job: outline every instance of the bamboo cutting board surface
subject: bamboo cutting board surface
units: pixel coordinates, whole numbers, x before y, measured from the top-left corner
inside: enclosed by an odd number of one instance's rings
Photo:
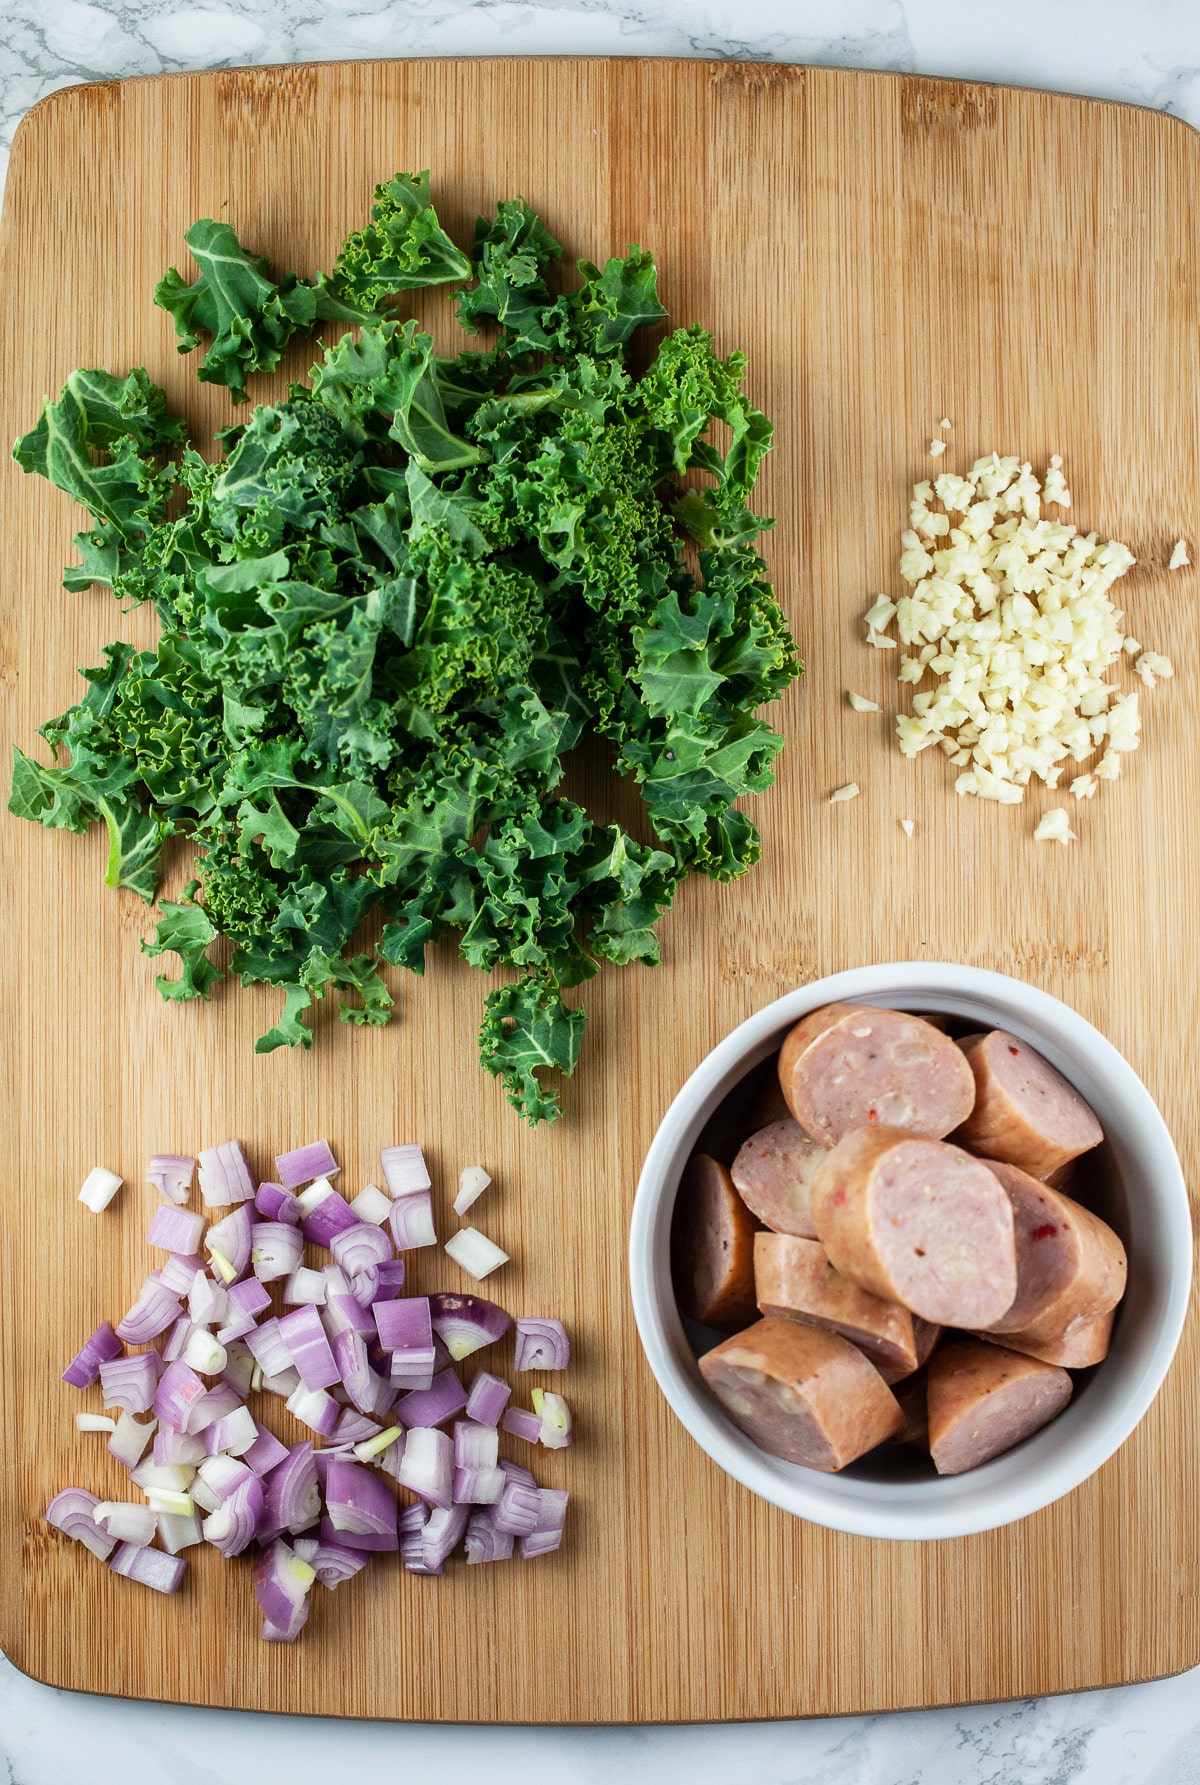
[[[591,1023],[565,1118],[551,1132],[524,1130],[474,1060],[483,978],[439,948],[424,981],[404,979],[392,1027],[358,1034],[320,1017],[312,1054],[251,1052],[277,996],[224,986],[209,1006],[166,1007],[136,943],[150,928],[144,905],[102,888],[103,844],[0,818],[5,1114],[1,1644],[19,1667],[53,1684],[166,1700],[375,1717],[532,1722],[753,1718],[858,1711],[1056,1692],[1165,1674],[1200,1660],[1196,1315],[1161,1397],[1121,1453],[1064,1502],[999,1533],[926,1546],[863,1541],[808,1526],[749,1496],[693,1446],[659,1394],[638,1348],[626,1287],[626,1226],[642,1157],[673,1092],[708,1049],[739,1020],[796,983],[858,963],[929,956],[1007,970],[1060,995],[1102,1028],[1148,1081],[1196,1179],[1197,924],[1196,572],[1164,569],[1177,537],[1200,559],[1196,137],[1173,118],[1084,100],[905,77],[699,62],[484,60],[255,69],[66,89],[39,104],[19,130],[3,215],[0,395],[5,443],[26,429],[75,365],[145,366],[198,431],[229,421],[225,392],[198,385],[150,294],[197,215],[226,218],[279,268],[327,266],[380,178],[428,165],[442,219],[465,241],[476,213],[520,190],[574,255],[600,259],[634,240],[655,250],[670,314],[749,352],[749,390],[778,426],[756,505],[779,519],[764,548],[809,671],[777,712],[788,739],[776,788],[756,802],[764,860],[740,885],[689,884],[662,926],[663,968],[608,970],[586,991]],[[275,1147],[328,1134],[355,1188],[374,1175],[379,1144],[418,1137],[429,1149],[442,1231],[460,1165],[482,1159],[498,1183],[480,1223],[514,1253],[495,1290],[516,1312],[561,1312],[573,1333],[577,1447],[541,1460],[541,1479],[573,1491],[567,1543],[548,1560],[409,1578],[390,1557],[318,1604],[294,1649],[261,1644],[247,1568],[192,1549],[184,1595],[167,1601],[116,1577],[42,1524],[41,1509],[67,1481],[120,1498],[125,1478],[96,1437],[77,1435],[61,1368],[97,1320],[123,1311],[147,1267],[145,1156],[210,1144],[239,1135],[265,1174]],[[941,416],[954,422],[942,468],[965,469],[981,450],[1065,455],[1077,522],[1128,542],[1139,562],[1118,589],[1136,636],[1175,658],[1177,680],[1146,698],[1145,746],[1118,783],[1079,811],[1080,842],[1064,850],[1030,840],[1046,795],[1015,810],[955,798],[944,758],[899,759],[884,720],[847,712],[848,686],[895,706],[893,657],[864,648],[859,617],[871,591],[897,592],[897,537]],[[152,621],[58,586],[79,518],[64,496],[2,464],[5,748],[77,698],[76,674],[117,631],[148,643]],[[78,1183],[100,1161],[128,1180],[102,1219],[75,1204]],[[421,1254],[416,1287],[460,1287],[456,1267]],[[627,812],[630,794],[583,770],[596,809]],[[830,808],[826,795],[853,778],[863,798]]]

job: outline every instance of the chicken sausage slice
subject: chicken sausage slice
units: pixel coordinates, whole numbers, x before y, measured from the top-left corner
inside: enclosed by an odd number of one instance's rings
[[[864,1351],[886,1379],[897,1380],[917,1369],[913,1316],[898,1303],[885,1301],[862,1289],[835,1270],[819,1242],[772,1232],[759,1232],[754,1243],[755,1282],[759,1310],[764,1316],[792,1319],[822,1327],[844,1336]]]
[[[897,1433],[904,1424],[899,1406],[877,1370],[853,1344],[832,1332],[793,1321],[767,1318],[728,1339],[699,1359],[700,1372],[732,1421],[763,1450],[789,1461],[827,1472],[837,1471]]]
[[[1016,1294],[1017,1278],[1012,1203],[987,1165],[957,1147],[890,1127],[874,1126],[853,1131],[829,1152],[813,1183],[810,1206],[815,1227],[834,1267],[863,1288],[887,1301],[899,1302],[924,1321],[968,1329],[989,1326],[1004,1315]]]
[[[827,1151],[812,1140],[791,1117],[769,1123],[745,1140],[731,1166],[732,1181],[749,1209],[773,1231],[808,1238],[816,1238],[809,1208],[810,1185]]]
[[[918,1017],[905,1012],[859,1005],[831,1004],[808,1014],[788,1033],[780,1053],[778,1078],[794,1119],[820,1144],[830,1148],[855,1129],[875,1123],[904,1129],[933,1138],[943,1138],[967,1119],[975,1098],[974,1078],[961,1049],[946,1035]]]
[[[1108,1354],[1114,1322],[1114,1310],[1095,1316],[1079,1316],[1058,1333],[1047,1334],[1039,1330],[1006,1332],[1002,1335],[980,1332],[977,1337],[1071,1370],[1088,1368],[1100,1363]]]
[[[1009,1033],[997,1030],[961,1043],[975,1079],[975,1104],[954,1138],[974,1152],[1014,1165],[1041,1180],[1102,1142],[1103,1133],[1094,1112],[1072,1085],[1036,1051]]]
[[[1087,1322],[1112,1310],[1124,1294],[1127,1270],[1125,1250],[1118,1236],[1095,1214],[1016,1167],[997,1161],[987,1161],[1013,1205],[1018,1287],[1013,1303],[1000,1319],[989,1323],[989,1330],[998,1334],[1021,1332],[1028,1337],[1053,1337],[1081,1318]]]
[[[756,1223],[735,1189],[727,1168],[706,1154],[695,1154],[689,1159],[681,1179],[672,1223],[672,1271],[677,1299],[684,1314],[702,1324],[734,1329],[755,1318],[753,1259]]]
[[[999,1346],[990,1346],[970,1338],[950,1342],[936,1352],[927,1367],[927,1411],[930,1452],[939,1475],[959,1474],[1004,1453],[1051,1421],[1066,1405],[1072,1395],[1072,1380],[1066,1370]]]

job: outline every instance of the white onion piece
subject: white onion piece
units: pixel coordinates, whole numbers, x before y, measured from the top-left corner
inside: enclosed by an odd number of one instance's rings
[[[76,1199],[94,1213],[101,1213],[109,1206],[123,1182],[122,1178],[105,1168],[97,1166],[88,1173]]]
[[[478,1230],[467,1226],[445,1243],[444,1251],[464,1270],[477,1281],[481,1281],[501,1265],[509,1261],[509,1255]]]
[[[350,1202],[349,1206],[361,1221],[380,1226],[389,1217],[391,1210],[391,1201],[382,1190],[373,1184],[369,1184]]]
[[[225,1367],[227,1359],[226,1348],[212,1335],[200,1328],[196,1328],[191,1334],[183,1351],[183,1361],[199,1373],[210,1375],[219,1374]]]
[[[467,1211],[492,1182],[491,1176],[482,1166],[473,1165],[463,1168],[460,1174],[460,1187],[453,1204],[454,1211],[461,1216]]]
[[[128,1503],[101,1502],[94,1510],[93,1517],[112,1536],[122,1541],[138,1543],[150,1543],[157,1530],[157,1516],[148,1505]]]
[[[116,1432],[116,1422],[111,1418],[105,1415],[82,1412],[77,1412],[75,1416],[75,1423],[78,1430],[86,1432]]]
[[[194,1511],[186,1516],[163,1513],[158,1516],[158,1533],[164,1548],[171,1554],[177,1554],[181,1549],[203,1542],[203,1535],[199,1515]]]
[[[152,1419],[143,1425],[130,1412],[123,1412],[109,1441],[108,1449],[117,1459],[131,1469],[139,1463],[154,1434],[158,1420]]]
[[[382,1148],[380,1158],[389,1193],[394,1198],[431,1189],[431,1181],[421,1146],[411,1143]]]
[[[313,1306],[324,1305],[326,1298],[326,1282],[323,1272],[301,1266],[286,1279],[283,1292],[283,1300],[285,1304],[297,1306],[309,1305]]]

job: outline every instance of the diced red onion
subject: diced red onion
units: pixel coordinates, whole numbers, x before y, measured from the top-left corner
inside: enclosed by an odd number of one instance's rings
[[[97,1523],[94,1516],[95,1509],[101,1504],[96,1496],[81,1488],[67,1487],[56,1494],[47,1507],[44,1516],[47,1522],[75,1541],[80,1542],[101,1561],[107,1560],[118,1540]]]
[[[533,1474],[527,1467],[508,1458],[500,1457],[499,1466],[509,1479],[527,1487],[535,1488],[537,1483]]]
[[[434,1364],[435,1374],[452,1366],[452,1359],[442,1339],[435,1333],[433,1337]]]
[[[559,1549],[561,1544],[568,1497],[566,1490],[546,1489],[539,1490],[539,1512],[532,1532],[519,1536],[519,1551],[524,1560]]]
[[[362,1307],[351,1294],[335,1295],[327,1293],[327,1297],[323,1319],[327,1332],[331,1339],[339,1332],[352,1331],[367,1339],[374,1339],[376,1332],[375,1324],[371,1311]]]
[[[255,1276],[244,1280],[231,1286],[226,1293],[230,1310],[256,1318],[271,1306],[270,1294]]]
[[[468,1419],[456,1421],[453,1433],[455,1467],[466,1468],[496,1467],[498,1459],[498,1431],[494,1428]]]
[[[106,1415],[80,1411],[75,1414],[75,1423],[77,1431],[91,1433],[110,1433],[115,1431],[116,1421]]]
[[[339,1380],[339,1372],[319,1315],[314,1307],[304,1305],[279,1320],[279,1331],[305,1387],[311,1391],[327,1388]]]
[[[462,1217],[492,1182],[491,1176],[482,1166],[473,1165],[463,1168],[460,1174],[460,1186],[453,1203],[455,1213]]]
[[[428,1191],[432,1184],[421,1147],[413,1143],[381,1148],[380,1158],[388,1191],[393,1198],[401,1197],[415,1191]]]
[[[516,1371],[545,1370],[561,1370],[567,1367],[570,1353],[569,1342],[565,1328],[558,1319],[526,1317],[516,1319],[515,1367]]]
[[[245,1336],[246,1346],[266,1376],[274,1376],[290,1368],[293,1362],[290,1350],[280,1329],[280,1321],[275,1317],[262,1322],[255,1330]]]
[[[372,1460],[377,1468],[390,1477],[398,1482],[405,1444],[405,1435],[401,1432],[384,1450],[376,1455]],[[389,1430],[399,1430],[399,1428],[389,1428]]]
[[[446,1346],[452,1359],[458,1363],[479,1349],[498,1340],[510,1329],[513,1320],[506,1311],[493,1302],[473,1295],[435,1294],[429,1297],[432,1327]]]
[[[251,1261],[255,1278],[261,1283],[272,1281],[291,1275],[302,1262],[304,1241],[299,1228],[282,1221],[269,1220],[256,1223],[252,1231]]]
[[[117,1407],[132,1413],[144,1413],[152,1407],[162,1365],[157,1353],[149,1351],[143,1353],[114,1357],[100,1366],[100,1384],[105,1407]]]
[[[388,1533],[382,1535],[360,1534],[339,1531],[326,1516],[319,1524],[319,1532],[322,1543],[339,1542],[351,1548],[365,1552],[395,1552],[399,1547],[398,1534]]]
[[[203,1401],[196,1410],[196,1430],[201,1431],[234,1412],[242,1405],[242,1400],[236,1389],[223,1378],[209,1388]]]
[[[399,1296],[404,1285],[406,1272],[405,1261],[401,1258],[393,1258],[380,1264],[377,1271],[378,1287],[375,1300],[379,1301],[393,1299]]]
[[[342,1196],[332,1188],[329,1195],[323,1197],[303,1218],[302,1229],[306,1241],[330,1249],[335,1235],[361,1224]]]
[[[308,1559],[319,1583],[331,1590],[336,1589],[342,1582],[356,1574],[367,1564],[368,1553],[360,1549],[356,1550],[342,1543],[321,1541],[316,1544],[313,1554]]]
[[[368,1361],[366,1342],[358,1333],[345,1329],[333,1338],[331,1348],[341,1381],[355,1408],[363,1415],[372,1411],[376,1401],[375,1380]]]
[[[341,1413],[340,1405],[322,1388],[308,1390],[301,1383],[287,1399],[287,1407],[300,1421],[321,1436],[327,1438],[332,1436]]]
[[[221,1326],[229,1319],[229,1302],[227,1290],[203,1273],[198,1273],[193,1279],[188,1295],[188,1309],[192,1320],[202,1326]]]
[[[449,1508],[436,1508],[430,1512],[425,1522],[422,1535],[422,1559],[428,1572],[435,1573],[442,1567],[464,1535],[469,1516],[468,1507],[455,1505]]]
[[[509,1260],[509,1255],[475,1227],[468,1226],[461,1229],[446,1242],[444,1250],[461,1268],[479,1282]]]
[[[552,1391],[535,1387],[531,1392],[531,1399],[539,1418],[539,1439],[544,1448],[559,1449],[569,1447],[573,1440],[573,1423],[570,1409],[564,1397]]]
[[[457,1466],[454,1473],[453,1496],[455,1503],[462,1505],[495,1504],[502,1494],[506,1480],[504,1472],[497,1466]]]
[[[217,1265],[221,1267],[221,1260],[227,1261],[229,1269],[221,1268],[221,1274],[226,1283],[231,1283],[244,1274],[250,1263],[253,1240],[253,1225],[248,1207],[243,1202],[221,1221],[210,1227],[205,1238],[205,1246]]]
[[[110,1570],[164,1594],[172,1594],[178,1591],[186,1571],[186,1560],[155,1549],[127,1542],[121,1544],[109,1562]]]
[[[510,1477],[506,1482],[493,1513],[496,1528],[517,1537],[528,1535],[535,1529],[540,1511],[540,1491],[535,1487],[531,1487]]]
[[[163,1332],[178,1318],[181,1312],[180,1298],[158,1282],[148,1277],[136,1301],[115,1330],[117,1337],[132,1345],[146,1344]]]
[[[209,1456],[224,1454],[242,1458],[257,1440],[258,1430],[255,1420],[247,1407],[241,1406],[205,1429],[204,1438]]]
[[[391,1208],[391,1199],[375,1185],[368,1185],[356,1196],[350,1200],[350,1208],[360,1220],[381,1226],[389,1217]]]
[[[508,1384],[485,1371],[480,1371],[472,1383],[465,1409],[468,1419],[484,1425],[497,1426],[512,1392]]]
[[[286,1458],[265,1476],[266,1496],[260,1540],[286,1532],[297,1534],[308,1529],[320,1517],[321,1503],[316,1462],[311,1442],[305,1441],[289,1448]]]
[[[398,1479],[406,1487],[436,1506],[449,1507],[453,1500],[453,1441],[448,1434],[433,1427],[418,1426],[407,1431],[404,1452],[398,1471]]]
[[[163,1546],[170,1554],[175,1555],[181,1550],[203,1541],[201,1521],[198,1514],[194,1511],[187,1516],[161,1512],[157,1517],[158,1535]]]
[[[375,1326],[381,1346],[388,1352],[406,1351],[433,1352],[431,1298],[413,1296],[398,1300],[388,1300],[377,1303],[373,1309]]]
[[[324,1305],[326,1298],[326,1286],[324,1273],[301,1265],[284,1280],[282,1296],[285,1305],[311,1307]]]
[[[264,1477],[288,1456],[287,1448],[271,1431],[256,1420],[256,1440],[243,1454],[242,1460],[257,1475]]]
[[[470,1565],[509,1559],[512,1553],[514,1541],[512,1534],[497,1530],[490,1508],[480,1507],[470,1513],[465,1536],[466,1559]]]
[[[140,1503],[105,1502],[98,1504],[94,1510],[94,1518],[97,1525],[116,1541],[125,1541],[137,1544],[148,1544],[154,1539],[157,1527],[157,1516],[149,1505]]]
[[[379,1265],[372,1265],[354,1273],[348,1283],[348,1291],[361,1307],[369,1309],[379,1297]],[[388,1245],[390,1253],[390,1241],[385,1241]]]
[[[229,1141],[199,1153],[199,1182],[203,1200],[208,1207],[244,1204],[254,1196],[254,1186],[240,1143],[236,1141]]]
[[[511,1408],[504,1414],[500,1428],[507,1433],[530,1443],[537,1443],[540,1437],[542,1421],[538,1414],[524,1409]]]
[[[281,1372],[269,1374],[263,1373],[261,1387],[268,1392],[286,1401],[302,1386],[298,1373],[290,1367]]]
[[[186,1295],[190,1290],[196,1273],[204,1273],[206,1267],[204,1259],[197,1255],[174,1255],[166,1261],[159,1273],[159,1279],[163,1287],[180,1296]]]
[[[396,1249],[403,1251],[436,1244],[437,1237],[433,1219],[431,1193],[427,1190],[404,1193],[394,1201],[390,1217],[390,1227]]]
[[[172,1328],[162,1353],[164,1361],[169,1364],[181,1357],[196,1326],[189,1315],[181,1315]]]
[[[187,1202],[196,1165],[195,1159],[189,1156],[163,1155],[153,1155],[149,1161],[146,1173],[148,1181],[153,1184],[168,1203],[183,1204]]]
[[[306,1619],[308,1611],[307,1596],[316,1577],[310,1565],[296,1557],[288,1545],[279,1538],[258,1554],[253,1571],[254,1590],[266,1621],[262,1633],[266,1640],[286,1642],[294,1641]]]
[[[208,1389],[195,1370],[178,1358],[168,1365],[159,1382],[154,1401],[154,1412],[160,1421],[178,1431],[192,1433],[201,1429],[204,1422],[196,1416],[202,1413],[208,1397]]]
[[[77,1200],[94,1213],[101,1213],[109,1206],[124,1181],[116,1174],[98,1165],[89,1172],[78,1194]]]
[[[444,1575],[444,1564],[431,1568],[426,1566],[424,1558],[424,1528],[428,1514],[425,1507],[417,1505],[406,1508],[401,1514],[399,1521],[399,1534],[401,1555],[404,1566],[408,1571],[419,1574]]]
[[[227,1558],[241,1554],[255,1538],[264,1506],[264,1490],[262,1482],[251,1473],[239,1482],[222,1502],[219,1508],[205,1519],[202,1527],[204,1539]]]
[[[254,1201],[255,1210],[266,1220],[295,1226],[300,1223],[302,1212],[298,1198],[278,1184],[265,1182],[259,1185]]]
[[[322,1202],[335,1193],[332,1184],[324,1177],[316,1180],[305,1189],[296,1195],[296,1199],[301,1221],[305,1220]]]
[[[394,1492],[379,1475],[356,1462],[336,1457],[329,1465],[325,1487],[326,1510],[329,1521],[339,1532],[354,1537],[396,1534],[398,1510]]]
[[[153,1419],[145,1423],[140,1422],[130,1413],[123,1411],[108,1442],[108,1448],[111,1454],[129,1470],[137,1465],[154,1435],[157,1423]]]
[[[397,1418],[403,1426],[436,1426],[462,1412],[466,1405],[466,1392],[453,1369],[446,1369],[436,1376],[428,1390],[411,1392],[401,1398],[396,1407]]]
[[[165,1202],[157,1206],[145,1239],[149,1246],[173,1253],[188,1254],[197,1252],[208,1224],[205,1215]]]
[[[322,1140],[293,1150],[276,1157],[276,1163],[279,1183],[286,1189],[292,1190],[319,1177],[336,1175],[340,1168],[327,1141]]]
[[[204,1443],[200,1435],[180,1432],[169,1426],[160,1425],[155,1433],[152,1456],[154,1464],[161,1467],[181,1465],[191,1467],[201,1462],[206,1454]]]
[[[403,1431],[397,1424],[382,1430],[373,1422],[369,1422],[372,1426],[371,1434],[361,1436],[353,1445],[353,1452],[358,1460],[365,1463],[374,1461],[390,1448],[403,1441]]]
[[[391,1239],[380,1228],[356,1219],[355,1224],[333,1235],[330,1247],[334,1260],[344,1271],[352,1276],[376,1267],[393,1256]]]
[[[342,1410],[333,1435],[333,1444],[343,1450],[370,1440],[379,1434],[380,1428],[375,1420],[353,1407],[347,1407]]]
[[[110,1323],[106,1321],[98,1326],[62,1374],[62,1380],[77,1388],[84,1388],[92,1385],[98,1380],[102,1364],[122,1355],[123,1347]]]

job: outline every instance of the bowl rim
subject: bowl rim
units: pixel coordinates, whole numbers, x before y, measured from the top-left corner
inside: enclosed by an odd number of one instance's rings
[[[1147,1087],[1117,1048],[1081,1014],[1055,996],[1012,976],[959,963],[905,960],[850,968],[796,987],[750,1015],[719,1041],[697,1065],[669,1105],[650,1143],[633,1200],[629,1233],[630,1291],[641,1346],[661,1391],[688,1433],[719,1466],[754,1493],[786,1511],[827,1528],[872,1538],[937,1541],[1000,1528],[1049,1505],[1084,1482],[1114,1454],[1141,1421],[1162,1385],[1179,1342],[1188,1308],[1192,1273],[1193,1231],[1186,1184],[1171,1134]],[[845,1478],[783,1464],[735,1428],[701,1384],[676,1358],[684,1328],[672,1296],[667,1309],[656,1285],[656,1246],[667,1244],[678,1179],[671,1163],[693,1146],[704,1123],[737,1080],[769,1053],[775,1036],[811,1010],[839,1000],[887,1003],[890,998],[953,1010],[956,1001],[1015,1004],[1033,1032],[1029,1044],[1047,1043],[1052,1054],[1064,1030],[1070,1054],[1082,1049],[1115,1086],[1143,1145],[1153,1154],[1158,1209],[1171,1262],[1165,1304],[1142,1368],[1122,1400],[1023,1478],[923,1509],[879,1507],[844,1492]],[[970,1475],[975,1480],[1005,1462],[1003,1455]],[[844,1485],[837,1497],[826,1486],[834,1480]]]

